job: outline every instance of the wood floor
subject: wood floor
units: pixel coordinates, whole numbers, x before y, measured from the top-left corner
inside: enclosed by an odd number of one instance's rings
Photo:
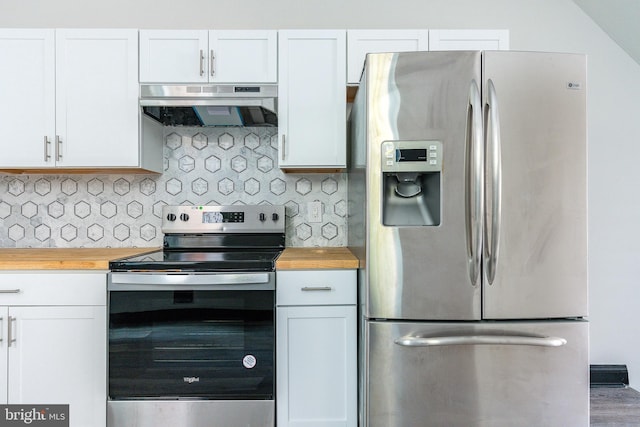
[[[635,427],[640,426],[640,392],[631,388],[591,388],[590,393],[590,426],[622,426]]]

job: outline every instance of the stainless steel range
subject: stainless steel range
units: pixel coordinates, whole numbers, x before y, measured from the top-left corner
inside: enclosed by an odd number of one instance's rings
[[[108,285],[109,297],[108,427],[160,427],[164,426],[199,427],[274,426],[274,351],[275,261],[284,248],[285,213],[283,206],[164,206],[163,213],[164,250],[111,262]]]

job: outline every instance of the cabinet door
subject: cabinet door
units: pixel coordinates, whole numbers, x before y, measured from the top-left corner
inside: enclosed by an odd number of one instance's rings
[[[347,427],[357,425],[357,393],[356,306],[308,306],[304,307],[277,307],[277,426],[282,427],[330,427],[334,426]]]
[[[0,29],[0,104],[0,127],[2,134],[0,141],[0,167],[44,167],[53,165],[52,157],[48,157],[51,147],[51,141],[55,134],[55,45],[54,30],[10,29]]]
[[[8,397],[7,393],[8,391],[7,376],[8,372],[7,367],[7,348],[9,340],[8,331],[9,322],[8,321],[8,307],[4,306],[0,306],[0,404],[7,404]]]
[[[429,30],[429,50],[509,50],[509,30]]]
[[[364,64],[366,53],[399,52],[428,50],[428,30],[417,30],[348,30],[347,35],[348,69],[348,84],[358,84],[360,79]]]
[[[278,113],[279,127],[279,164],[281,168],[346,168],[346,32],[330,30],[288,30],[279,32],[278,54],[279,109]]]
[[[277,30],[229,30],[227,31],[209,31],[209,50],[208,54],[209,64],[209,79],[214,82],[227,83],[275,83],[277,79]]]
[[[65,307],[10,307],[9,314],[12,318],[11,327],[15,341],[9,346],[8,357],[9,394],[8,404],[70,404],[70,427],[104,426],[106,415],[106,306],[67,306]]]
[[[139,165],[138,126],[137,30],[58,30],[56,34],[56,127],[60,142],[56,144],[57,165],[64,167],[135,167]]]
[[[208,30],[140,30],[140,82],[147,83],[202,83],[208,81],[208,63],[207,59],[208,41]]]

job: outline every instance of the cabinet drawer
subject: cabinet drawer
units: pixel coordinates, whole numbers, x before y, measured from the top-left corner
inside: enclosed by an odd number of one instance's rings
[[[106,273],[58,273],[54,272],[38,273],[29,272],[17,273],[0,273],[0,305],[22,306],[31,305],[45,305],[49,306],[62,305],[106,305]]]
[[[278,306],[305,305],[355,305],[357,300],[356,270],[305,270],[303,271],[284,271],[276,272],[276,302]]]

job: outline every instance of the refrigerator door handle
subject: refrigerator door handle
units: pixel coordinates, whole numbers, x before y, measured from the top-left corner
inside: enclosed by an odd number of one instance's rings
[[[454,336],[423,337],[412,335],[407,335],[393,341],[398,345],[408,347],[429,347],[440,346],[463,345],[518,345],[550,347],[560,347],[567,344],[567,340],[560,337],[554,337],[544,336],[540,337],[530,336],[508,335],[476,335]]]
[[[484,198],[484,178],[483,169],[484,159],[482,113],[482,103],[477,80],[472,80],[469,89],[469,101],[467,109],[465,184],[465,215],[469,277],[473,287],[478,285],[481,267],[482,245],[482,217]]]
[[[486,198],[485,203],[486,208],[485,217],[484,231],[485,265],[486,275],[489,285],[493,284],[495,277],[499,253],[502,187],[501,182],[501,150],[500,131],[499,110],[496,92],[492,79],[487,80],[487,99],[484,112],[485,141],[486,157],[486,172],[488,183],[485,193]]]

